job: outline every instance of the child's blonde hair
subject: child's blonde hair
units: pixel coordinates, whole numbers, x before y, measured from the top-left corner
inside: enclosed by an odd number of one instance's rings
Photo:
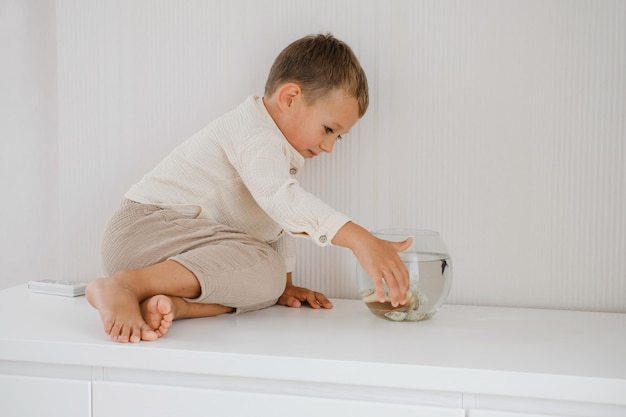
[[[338,87],[357,100],[359,108],[359,118],[365,114],[369,102],[367,78],[358,60],[350,47],[330,34],[310,35],[295,41],[282,50],[271,67],[265,87],[265,96],[271,96],[279,86],[287,82],[293,82],[299,85],[307,102],[311,103]]]

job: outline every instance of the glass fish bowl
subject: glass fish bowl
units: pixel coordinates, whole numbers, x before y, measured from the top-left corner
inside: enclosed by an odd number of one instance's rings
[[[374,281],[357,262],[357,282],[361,298],[369,310],[376,315],[392,321],[419,321],[431,318],[446,300],[451,287],[452,279],[452,266],[450,256],[444,242],[438,232],[428,230],[410,229],[383,229],[371,231],[374,236],[389,241],[402,241],[409,237],[413,238],[411,246],[404,251],[397,253],[406,265],[410,278],[410,288],[406,304],[393,307],[391,303],[387,287],[385,286],[385,302],[381,303],[375,292]]]

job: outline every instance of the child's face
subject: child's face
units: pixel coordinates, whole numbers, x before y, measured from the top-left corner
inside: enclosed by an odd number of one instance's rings
[[[322,152],[331,153],[335,142],[339,136],[348,132],[359,119],[357,99],[348,96],[341,90],[334,91],[308,105],[301,96],[293,102],[290,116],[286,121],[286,125],[280,128],[291,145],[302,155],[306,158],[311,158]]]

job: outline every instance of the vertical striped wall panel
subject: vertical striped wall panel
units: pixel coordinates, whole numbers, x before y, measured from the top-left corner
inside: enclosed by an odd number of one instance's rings
[[[57,0],[59,83],[61,246],[64,275],[88,279],[99,274],[99,238],[106,221],[126,189],[179,142],[250,94],[260,94],[272,59],[289,42],[308,33],[330,31],[352,45],[368,73],[372,104],[366,115],[334,152],[307,163],[300,183],[369,229],[388,227],[419,227],[441,231],[453,255],[454,279],[450,303],[626,311],[626,3],[622,1],[497,0],[365,1],[198,0],[182,2]],[[335,297],[356,297],[355,262],[349,251],[341,248],[320,248],[302,239],[295,281]]]

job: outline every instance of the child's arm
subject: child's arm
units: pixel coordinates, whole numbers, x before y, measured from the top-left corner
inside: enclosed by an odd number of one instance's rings
[[[333,307],[332,303],[328,299],[324,294],[301,287],[297,287],[293,285],[291,271],[286,276],[286,287],[283,293],[277,303],[283,305],[296,308],[301,307],[302,303],[306,301],[312,308],[318,309],[322,307],[329,309]]]
[[[377,238],[365,229],[357,224],[349,221],[337,232],[332,241],[333,244],[351,249],[358,261],[366,272],[371,276],[374,282],[379,301],[384,302],[385,297],[383,287],[383,279],[389,290],[391,300],[393,307],[406,303],[406,298],[409,288],[409,275],[405,265],[397,253],[406,250],[411,244],[411,238],[401,242],[391,242]]]

